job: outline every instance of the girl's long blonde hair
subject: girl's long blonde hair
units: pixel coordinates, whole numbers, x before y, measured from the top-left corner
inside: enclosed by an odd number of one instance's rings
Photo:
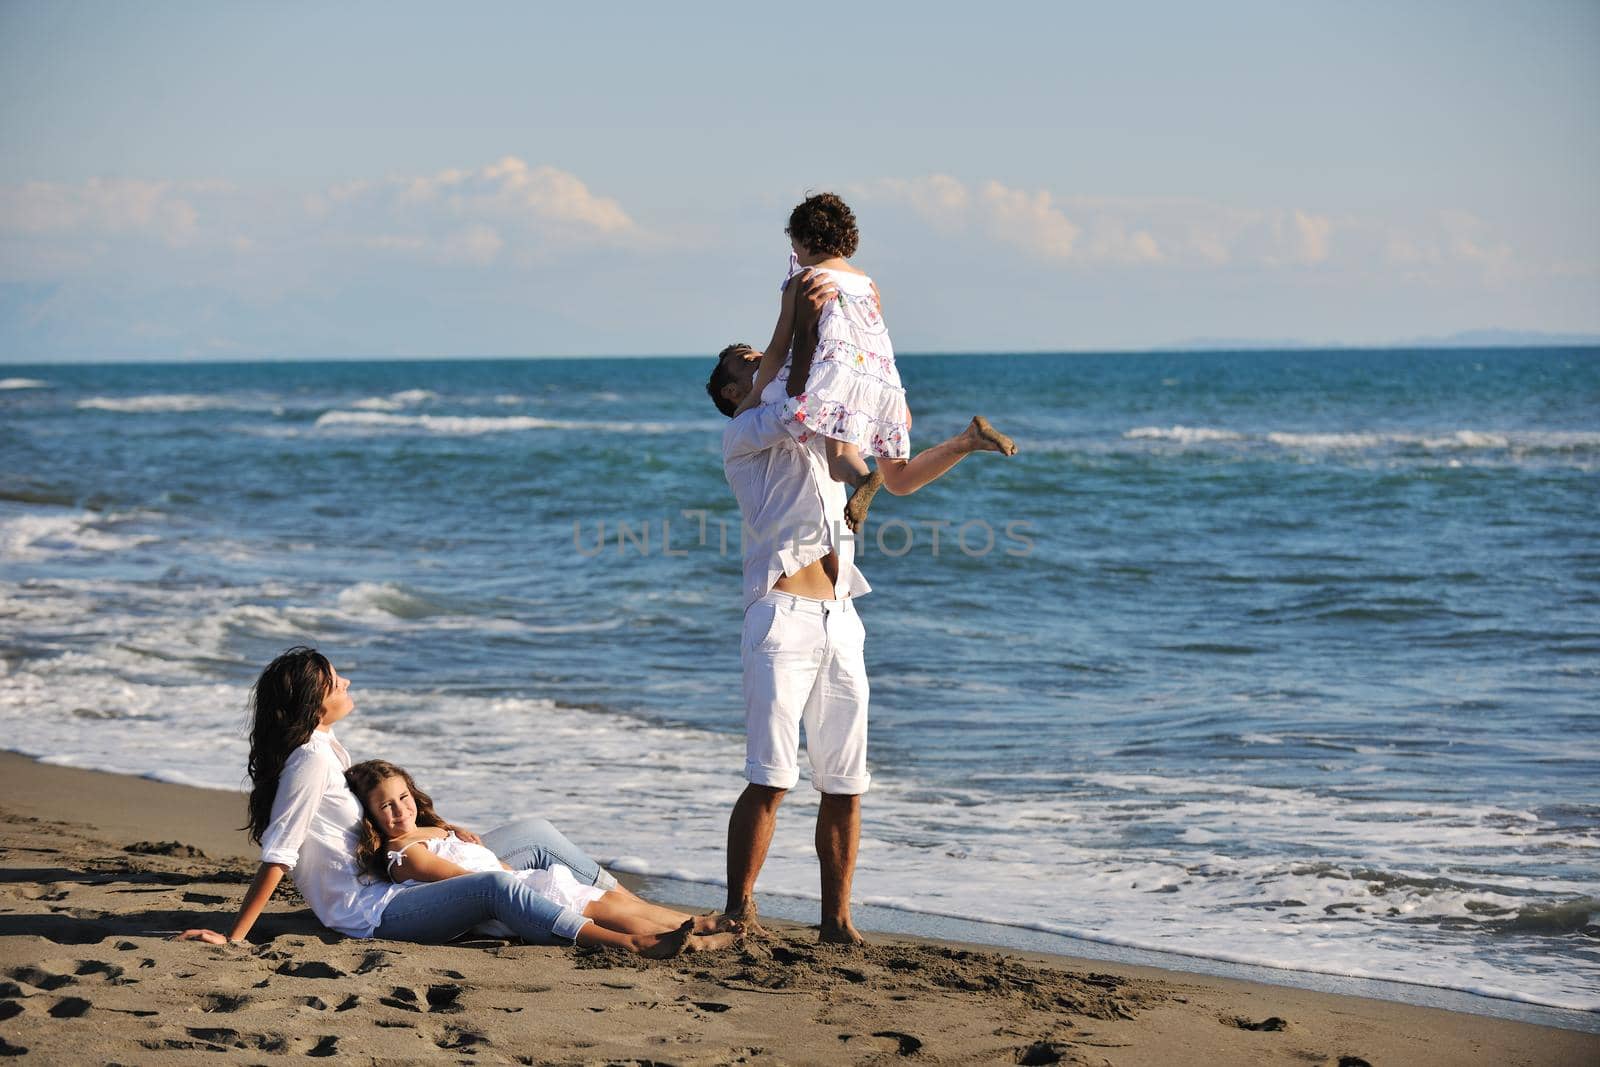
[[[396,777],[402,778],[417,808],[416,825],[455,830],[454,826],[441,818],[435,811],[431,797],[417,787],[407,771],[387,761],[373,759],[353,765],[345,773],[346,783],[362,805],[363,817],[356,857],[359,868],[374,876],[388,880],[390,876],[386,856],[386,840],[367,806],[367,799],[371,792],[386,780]]]

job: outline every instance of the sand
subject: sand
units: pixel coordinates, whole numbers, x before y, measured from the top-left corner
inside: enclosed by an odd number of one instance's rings
[[[243,948],[172,942],[168,933],[196,924],[226,930],[255,865],[241,832],[241,798],[114,775],[59,768],[0,753],[0,1053],[43,1063],[99,1063],[270,1062],[300,1055],[363,1063],[798,1064],[988,1063],[1144,1065],[1266,1063],[1343,1065],[1600,1064],[1600,1036],[1442,1010],[1153,969],[880,936],[865,950],[820,946],[809,928],[777,923],[771,937],[726,952],[653,963],[617,953],[480,941],[440,946],[346,939],[322,929],[291,890],[281,890]]]

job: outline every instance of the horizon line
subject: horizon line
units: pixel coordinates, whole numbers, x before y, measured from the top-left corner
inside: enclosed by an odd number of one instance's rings
[[[1168,355],[1407,351],[1479,351],[1600,349],[1600,335],[1568,342],[1537,340],[1490,343],[1445,343],[1424,341],[1374,344],[1344,343],[1280,343],[1242,342],[1238,344],[1186,345],[1128,348],[958,350],[898,352],[896,358],[940,358],[982,356],[1038,356]],[[47,362],[16,362],[0,357],[0,367],[34,368],[151,365],[236,365],[297,363],[482,362],[661,359],[680,360],[714,358],[715,351],[700,353],[508,354],[502,355],[310,355],[231,357],[146,357],[70,358]]]

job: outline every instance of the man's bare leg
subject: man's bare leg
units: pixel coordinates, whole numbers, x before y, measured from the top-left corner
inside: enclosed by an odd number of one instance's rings
[[[883,486],[894,495],[905,495],[917,490],[946,473],[963,458],[975,451],[990,451],[1009,456],[1016,454],[1016,446],[1009,437],[996,431],[982,416],[975,416],[963,432],[921,452],[909,460],[879,459],[878,468],[883,477]]]
[[[820,800],[816,831],[816,846],[821,872],[822,915],[819,939],[824,942],[843,944],[863,944],[863,939],[852,923],[850,911],[850,896],[859,843],[860,821],[860,797],[856,795],[822,794]]]
[[[740,923],[746,934],[759,936],[765,933],[759,924],[754,893],[756,882],[770,846],[775,828],[776,814],[787,790],[750,783],[740,796],[730,817],[728,834],[727,878],[728,892],[725,916]]]

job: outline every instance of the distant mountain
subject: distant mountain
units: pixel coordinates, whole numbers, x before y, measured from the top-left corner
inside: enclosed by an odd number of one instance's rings
[[[1259,339],[1195,338],[1179,341],[1159,349],[1165,351],[1232,351],[1367,348],[1462,348],[1600,346],[1600,333],[1553,333],[1538,331],[1486,328],[1459,332],[1445,336],[1428,336],[1404,339],[1382,344],[1352,344],[1337,342],[1319,342],[1300,339]]]
[[[1587,346],[1600,345],[1600,333],[1552,333],[1535,331],[1488,328],[1460,332],[1444,337],[1423,337],[1398,342],[1396,347],[1527,347],[1550,346]]]
[[[1160,347],[1155,351],[1228,351],[1283,350],[1346,347],[1339,344],[1315,343],[1296,339],[1243,339],[1221,338],[1191,338]]]

